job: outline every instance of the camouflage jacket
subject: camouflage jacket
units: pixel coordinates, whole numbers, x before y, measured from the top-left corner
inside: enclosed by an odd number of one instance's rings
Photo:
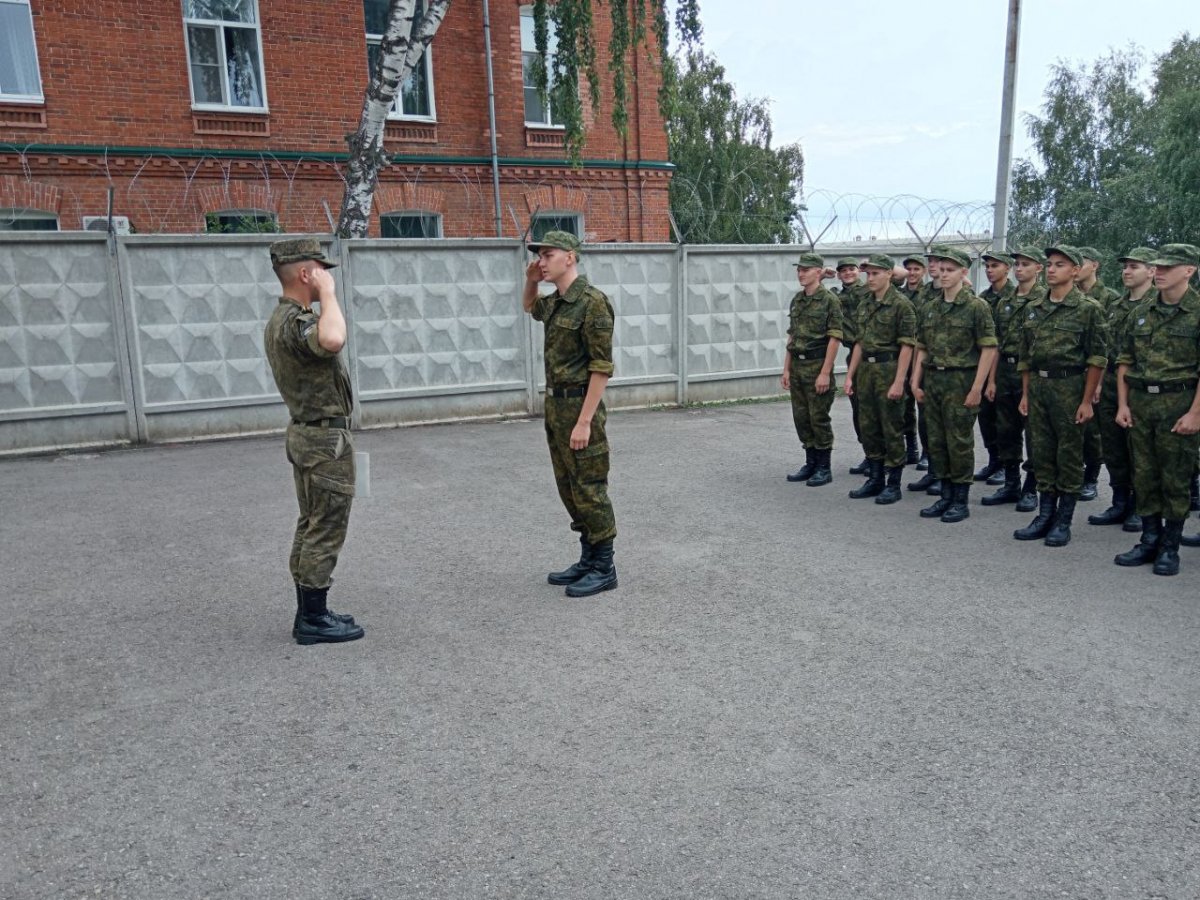
[[[613,351],[614,311],[606,295],[590,285],[586,277],[579,275],[563,296],[556,292],[538,297],[531,310],[533,318],[545,324],[545,370],[547,387],[586,386],[592,371],[610,376],[614,373]]]
[[[1016,285],[1011,282],[1006,282],[1004,288],[998,292],[992,288],[990,284],[979,296],[986,302],[994,313],[999,306],[1004,302],[1016,296]]]
[[[934,297],[925,304],[918,325],[918,348],[926,352],[925,368],[972,368],[978,365],[981,349],[997,345],[994,320],[986,303],[964,286],[952,302],[944,300],[944,292],[939,289]]]
[[[313,310],[304,308],[289,298],[281,297],[267,323],[264,335],[264,348],[278,389],[293,420],[305,422],[326,418],[350,415],[353,404],[350,380],[337,354],[323,349],[318,342],[318,317]]]
[[[1045,289],[1039,285],[1035,285],[1026,296],[1017,295],[1015,286],[1010,297],[1002,303],[996,306],[993,313],[1000,352],[1002,356],[1014,357],[1019,355],[1023,319],[1022,312],[1028,303],[1042,299],[1045,295]]]
[[[901,345],[916,346],[916,314],[911,302],[893,287],[889,287],[881,300],[871,294],[859,304],[852,330],[855,342],[861,345],[864,353],[871,352],[899,351]]]
[[[1116,358],[1124,344],[1126,328],[1132,313],[1143,303],[1153,302],[1158,296],[1156,289],[1152,287],[1138,300],[1133,299],[1127,291],[1109,306],[1106,311],[1106,319],[1110,343],[1109,364],[1109,369],[1114,371],[1117,364]]]
[[[800,352],[824,343],[828,338],[843,339],[842,307],[838,297],[822,285],[810,296],[801,291],[795,294],[790,304],[787,350]]]
[[[1086,295],[1100,303],[1100,305],[1106,309],[1121,296],[1118,292],[1106,286],[1098,277],[1092,288],[1087,291]]]
[[[1194,379],[1200,374],[1200,297],[1195,288],[1189,288],[1178,304],[1170,304],[1157,297],[1137,305],[1127,321],[1117,362],[1130,367],[1126,377],[1133,381],[1166,382]]]
[[[1097,302],[1087,297],[1077,287],[1073,287],[1061,302],[1054,302],[1049,296],[1026,305],[1022,333],[1018,367],[1019,371],[1057,369],[1088,366],[1105,367],[1107,362],[1107,331],[1103,311]]]
[[[871,295],[865,284],[858,282],[848,289],[843,285],[839,286],[835,291],[841,303],[843,325],[854,323],[858,308],[862,301]],[[846,343],[853,343],[854,337],[847,334]]]

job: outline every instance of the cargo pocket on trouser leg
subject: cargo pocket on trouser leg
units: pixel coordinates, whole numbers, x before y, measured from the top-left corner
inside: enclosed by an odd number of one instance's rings
[[[585,533],[592,544],[612,539],[616,533],[615,519],[607,491],[609,468],[609,448],[607,442],[595,442],[582,450],[574,452],[575,469],[572,480],[572,487],[579,515],[584,525]]]
[[[350,512],[354,495],[355,471],[352,448],[347,443],[345,452],[340,458],[321,463],[313,468],[307,475],[310,513],[308,527],[303,537],[299,563],[300,582],[306,586],[319,588],[328,586],[347,533]]]

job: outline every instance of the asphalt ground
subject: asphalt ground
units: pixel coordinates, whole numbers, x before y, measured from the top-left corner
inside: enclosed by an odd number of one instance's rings
[[[1199,552],[1186,550],[1176,579],[1111,565],[1135,536],[1083,523],[1108,500],[1080,505],[1073,543],[1059,550],[1010,538],[1031,516],[977,505],[962,525],[919,519],[917,494],[889,508],[847,499],[855,453],[845,400],[837,402],[834,484],[817,490],[783,481],[801,460],[786,403],[617,413],[610,416],[620,589],[575,601],[544,581],[578,552],[555,493],[540,420],[360,432],[357,448],[371,453],[372,497],[358,501],[330,602],[366,624],[366,640],[339,646],[296,647],[289,634],[294,601],[285,561],[296,508],[281,436],[0,462],[3,611],[0,758],[0,896],[7,898],[1200,898]]]

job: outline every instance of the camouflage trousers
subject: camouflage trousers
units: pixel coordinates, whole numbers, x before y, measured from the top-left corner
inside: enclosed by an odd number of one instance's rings
[[[1033,456],[1033,468],[1039,492],[1077,495],[1082,491],[1084,459],[1085,427],[1075,423],[1076,412],[1082,400],[1085,378],[1083,374],[1053,379],[1040,377],[1036,372],[1031,372],[1029,395],[1029,423]]]
[[[345,429],[312,427],[293,423],[287,428],[286,443],[287,458],[292,465],[299,512],[288,565],[294,581],[307,587],[326,588],[330,586],[333,572],[346,537],[355,484],[355,468],[351,433]]]
[[[1000,359],[996,376],[996,397],[993,405],[995,413],[995,444],[997,459],[1002,463],[1008,465],[1019,464],[1022,459],[1022,443],[1027,433],[1027,419],[1019,413],[1019,405],[1023,391],[1021,375],[1012,364]]]
[[[859,414],[861,441],[867,459],[884,462],[885,467],[904,467],[906,451],[904,428],[904,399],[888,400],[887,393],[896,376],[898,361],[874,363],[862,361],[856,371],[855,394],[859,399]]]
[[[904,416],[903,433],[907,436],[913,436],[918,435],[917,407],[908,378],[904,379]]]
[[[1103,386],[1100,402],[1095,406],[1096,414],[1095,418],[1101,436],[1103,459],[1109,473],[1111,485],[1121,487],[1131,487],[1133,474],[1132,458],[1130,451],[1130,433],[1115,423],[1117,408],[1117,389],[1115,373],[1107,372],[1103,378]],[[1134,393],[1135,389],[1131,388],[1130,393]]]
[[[588,446],[582,450],[571,450],[570,436],[580,413],[585,398],[557,398],[547,395],[545,399],[545,428],[558,493],[571,519],[571,529],[580,532],[593,544],[611,540],[616,536],[615,515],[608,495],[609,449],[605,431],[606,409],[602,401],[593,418]]]
[[[939,371],[927,368],[924,375],[925,409],[931,466],[938,476],[955,484],[972,484],[974,471],[974,429],[977,410],[963,405],[975,379],[976,369]]]
[[[1189,484],[1196,462],[1200,436],[1175,434],[1171,430],[1177,421],[1189,408],[1194,398],[1194,391],[1153,395],[1130,385],[1129,404],[1134,423],[1129,433],[1133,466],[1133,483],[1136,499],[1136,511],[1140,516],[1160,515],[1165,519],[1182,520],[1187,518],[1190,504]]]
[[[854,396],[849,397],[851,408],[852,422],[857,442],[861,444],[862,440],[861,432],[860,411],[860,402],[856,391]],[[844,344],[848,352],[847,361],[852,354],[855,344],[852,342]]]
[[[815,381],[823,365],[823,360],[797,360],[793,357],[790,363],[790,394],[793,420],[798,437],[805,449],[832,449],[834,442],[830,411],[836,395],[836,379],[831,373],[829,390],[822,394],[816,392]]]

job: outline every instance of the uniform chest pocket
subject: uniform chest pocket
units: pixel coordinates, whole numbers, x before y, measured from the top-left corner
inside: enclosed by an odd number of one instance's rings
[[[582,319],[577,319],[555,318],[552,323],[553,327],[571,331],[578,331],[581,327],[582,323]]]
[[[1169,326],[1164,330],[1169,337],[1194,339],[1200,336],[1200,330],[1195,325],[1186,323],[1182,323]]]
[[[1057,333],[1066,334],[1082,334],[1084,330],[1084,325],[1074,322],[1056,322],[1051,324],[1051,330]]]
[[[1146,324],[1133,327],[1129,331],[1134,337],[1150,337],[1153,333],[1153,326]]]

